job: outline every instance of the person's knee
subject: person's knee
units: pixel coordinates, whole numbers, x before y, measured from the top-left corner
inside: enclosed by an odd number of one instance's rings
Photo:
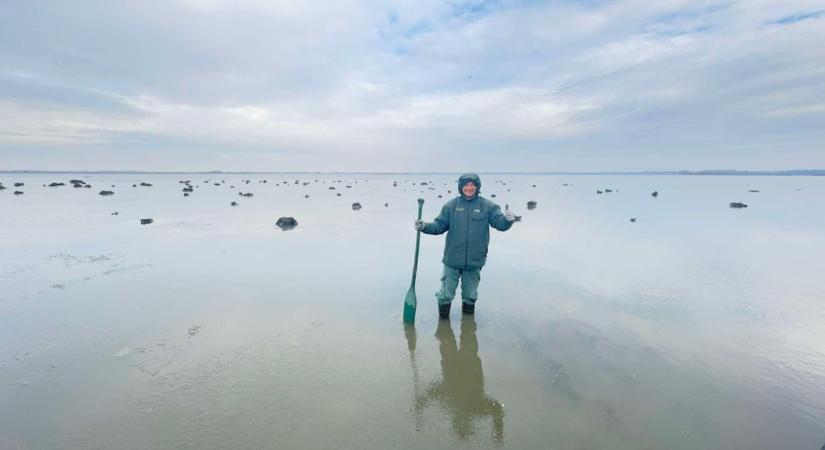
[[[478,297],[478,293],[477,291],[478,287],[478,283],[468,280],[466,283],[462,284],[462,298],[474,299]]]

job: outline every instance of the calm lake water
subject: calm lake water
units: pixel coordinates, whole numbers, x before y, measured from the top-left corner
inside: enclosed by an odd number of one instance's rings
[[[821,449],[825,433],[825,177],[582,176],[482,175],[481,194],[524,217],[508,233],[492,232],[488,263],[483,270],[475,317],[462,317],[457,299],[449,322],[438,320],[434,292],[438,289],[444,236],[423,235],[416,290],[419,303],[416,326],[404,327],[400,317],[412,270],[418,197],[425,197],[424,218],[430,221],[456,190],[455,175],[167,174],[135,175],[1,174],[0,212],[0,449],[396,448],[689,449]],[[299,227],[284,232],[274,225],[279,216],[295,216]],[[92,189],[42,186],[79,177]],[[180,179],[198,187],[184,198]],[[749,204],[745,210],[727,207],[735,200]]]

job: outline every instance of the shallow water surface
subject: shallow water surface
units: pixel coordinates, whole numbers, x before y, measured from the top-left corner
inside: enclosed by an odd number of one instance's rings
[[[476,315],[463,317],[457,300],[450,321],[438,321],[434,293],[438,289],[444,236],[423,236],[416,288],[419,305],[415,326],[401,323],[402,303],[411,279],[417,197],[425,198],[424,217],[430,221],[456,191],[455,176],[354,174],[3,174],[0,209],[0,448],[198,448],[522,448],[591,449],[820,448],[825,441],[825,288],[822,281],[825,234],[825,178],[809,177],[591,176],[483,175],[481,194],[524,217],[508,233],[492,232],[488,263],[483,270]],[[300,225],[286,232],[274,226],[280,216],[294,216]],[[79,177],[93,188],[42,186]],[[184,198],[180,180],[192,180],[193,194]],[[749,208],[729,209],[733,201],[747,202]],[[537,209],[526,210],[527,200],[538,201]]]

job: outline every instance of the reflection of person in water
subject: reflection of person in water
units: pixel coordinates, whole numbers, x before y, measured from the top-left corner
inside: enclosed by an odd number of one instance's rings
[[[485,395],[481,358],[478,355],[478,344],[476,336],[476,323],[473,315],[464,315],[461,324],[461,335],[460,347],[457,346],[455,337],[449,321],[443,320],[439,321],[435,336],[440,343],[440,351],[442,359],[442,380],[431,384],[424,392],[417,396],[416,410],[420,410],[433,400],[437,400],[447,411],[451,418],[452,427],[459,438],[466,439],[474,433],[473,426],[475,419],[491,417],[493,422],[492,437],[498,443],[503,442],[503,405],[496,400]]]

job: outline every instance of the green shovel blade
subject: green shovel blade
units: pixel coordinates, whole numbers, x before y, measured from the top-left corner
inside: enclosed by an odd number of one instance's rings
[[[415,292],[414,287],[411,287],[408,292],[405,299],[403,313],[403,320],[408,323],[414,323],[416,311],[417,301]]]

